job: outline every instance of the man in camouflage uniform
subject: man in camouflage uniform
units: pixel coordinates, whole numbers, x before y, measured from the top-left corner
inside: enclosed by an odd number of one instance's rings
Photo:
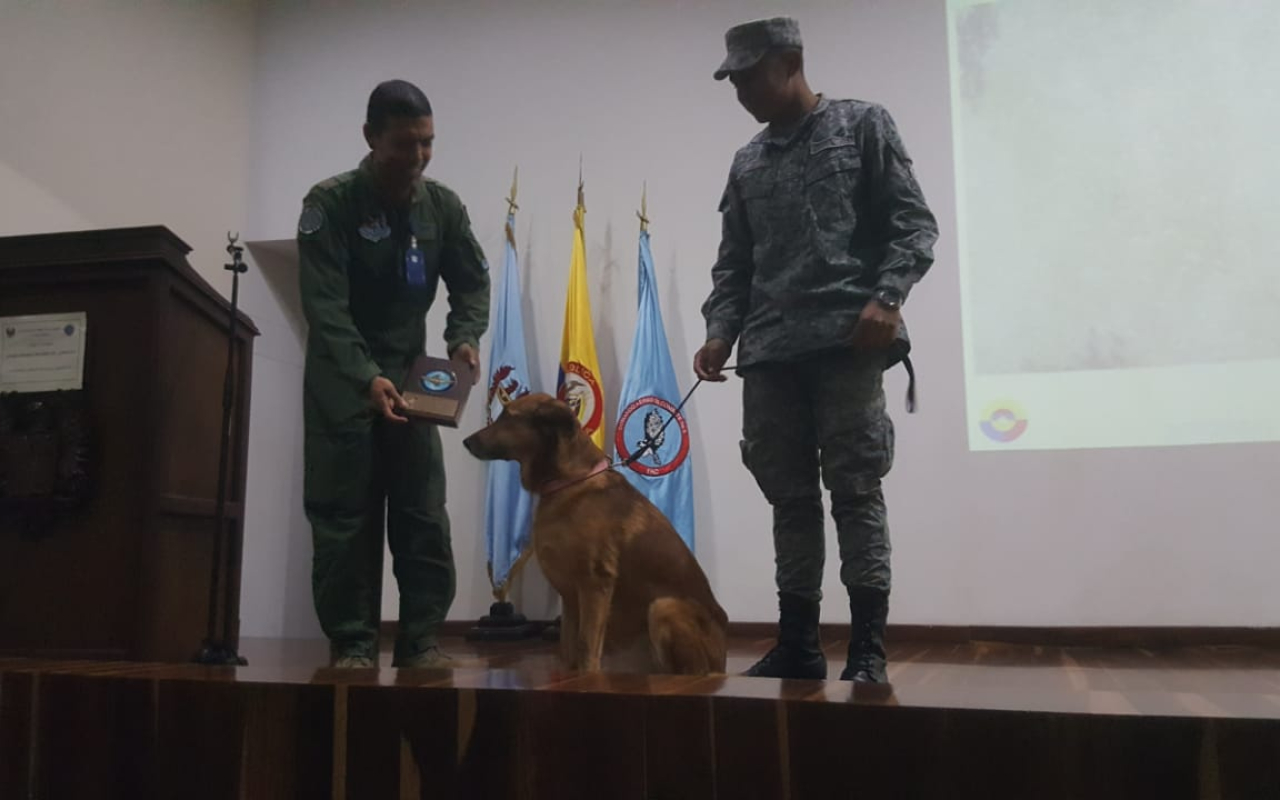
[[[890,114],[877,104],[814,95],[804,77],[801,37],[794,19],[777,18],[738,25],[726,32],[727,58],[714,77],[731,79],[741,104],[766,128],[735,155],[721,205],[723,232],[711,293],[703,306],[708,339],[695,358],[695,370],[702,379],[724,381],[721,371],[736,341],[738,370],[744,380],[742,458],[772,508],[780,618],[778,643],[747,675],[824,679],[828,671],[817,634],[825,553],[821,485],[827,486],[838,533],[842,582],[848,590],[852,625],[844,680],[885,682],[883,635],[890,589],[890,547],[881,480],[892,466],[894,437],[882,387],[882,371],[906,357],[909,346],[899,307],[930,266],[937,230]]]
[[[392,554],[401,600],[393,666],[425,667],[447,664],[435,636],[455,595],[455,580],[440,439],[436,425],[404,417],[401,390],[412,362],[425,349],[425,318],[442,279],[450,305],[444,336],[449,357],[470,364],[473,382],[479,373],[478,341],[488,326],[490,284],[483,253],[472,233],[465,208],[454,191],[421,176],[433,151],[434,121],[429,101],[417,87],[399,80],[380,84],[369,97],[364,135],[371,150],[357,168],[316,184],[304,198],[297,234],[302,305],[309,327],[304,384],[305,466],[304,505],[314,533],[313,594],[319,621],[331,644],[331,663],[343,667],[375,666],[377,655],[384,528]]]

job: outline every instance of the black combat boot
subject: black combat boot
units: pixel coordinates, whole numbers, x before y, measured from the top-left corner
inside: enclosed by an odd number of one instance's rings
[[[887,683],[884,635],[888,609],[888,593],[882,590],[863,587],[850,588],[851,630],[847,664],[839,679],[868,683]]]
[[[819,602],[790,594],[779,592],[779,607],[780,613],[778,643],[764,657],[745,672],[745,676],[804,679],[825,679],[827,674],[826,660],[821,649],[819,633]]]

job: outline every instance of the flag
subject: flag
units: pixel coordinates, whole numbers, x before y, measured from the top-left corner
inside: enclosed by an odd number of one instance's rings
[[[501,291],[496,304],[490,355],[486,414],[488,423],[497,418],[507,403],[530,392],[528,363],[521,309],[521,295],[515,239],[515,186],[514,181],[505,231],[505,252]],[[485,511],[485,529],[490,579],[499,600],[505,599],[511,578],[527,552],[531,527],[532,497],[521,485],[519,462],[498,460],[488,462]]]
[[[600,448],[604,449],[603,411],[605,406],[595,345],[587,281],[584,224],[585,213],[583,187],[580,179],[578,190],[578,203],[574,213],[574,235],[557,386],[557,397],[573,408],[583,428]]]
[[[621,471],[629,481],[664,513],[690,549],[694,549],[694,517],[689,433],[685,418],[677,410],[682,400],[672,363],[659,304],[657,286],[646,219],[642,210],[639,246],[639,292],[637,325],[626,376],[620,396],[614,442],[618,459],[625,462],[640,454]]]

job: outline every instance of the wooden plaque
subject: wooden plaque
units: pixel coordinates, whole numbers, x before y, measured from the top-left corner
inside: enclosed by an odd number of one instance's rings
[[[470,364],[421,354],[410,369],[401,393],[406,405],[404,412],[407,417],[422,419],[444,426],[457,428],[473,383]]]

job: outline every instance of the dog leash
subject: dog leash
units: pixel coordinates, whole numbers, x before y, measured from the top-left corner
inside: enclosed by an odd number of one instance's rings
[[[563,482],[552,482],[553,488],[540,492],[541,495],[552,494],[577,483],[590,479],[603,472],[615,470],[621,467],[629,467],[647,453],[656,447],[655,442],[661,439],[667,428],[678,416],[693,394],[706,381],[699,377],[656,434],[651,437],[646,437],[644,444],[626,459],[603,462],[606,466],[596,468],[586,475]],[[909,414],[917,411],[916,387],[916,378],[914,368],[909,356],[904,355],[901,360],[908,376],[908,385],[906,395],[906,408]],[[726,364],[719,369],[722,372],[736,369],[736,364]]]
[[[668,419],[654,436],[646,438],[645,442],[637,451],[624,460],[612,463],[609,468],[628,467],[656,446],[654,442],[660,439],[669,425],[678,416],[685,405],[694,393],[705,380],[699,377],[692,388],[687,392],[675,411],[668,415]],[[908,375],[908,386],[906,394],[906,408],[909,413],[915,413],[917,408],[916,393],[916,380],[914,368],[909,356],[903,356],[902,362]],[[736,365],[726,365],[721,367],[721,372],[736,369]]]

